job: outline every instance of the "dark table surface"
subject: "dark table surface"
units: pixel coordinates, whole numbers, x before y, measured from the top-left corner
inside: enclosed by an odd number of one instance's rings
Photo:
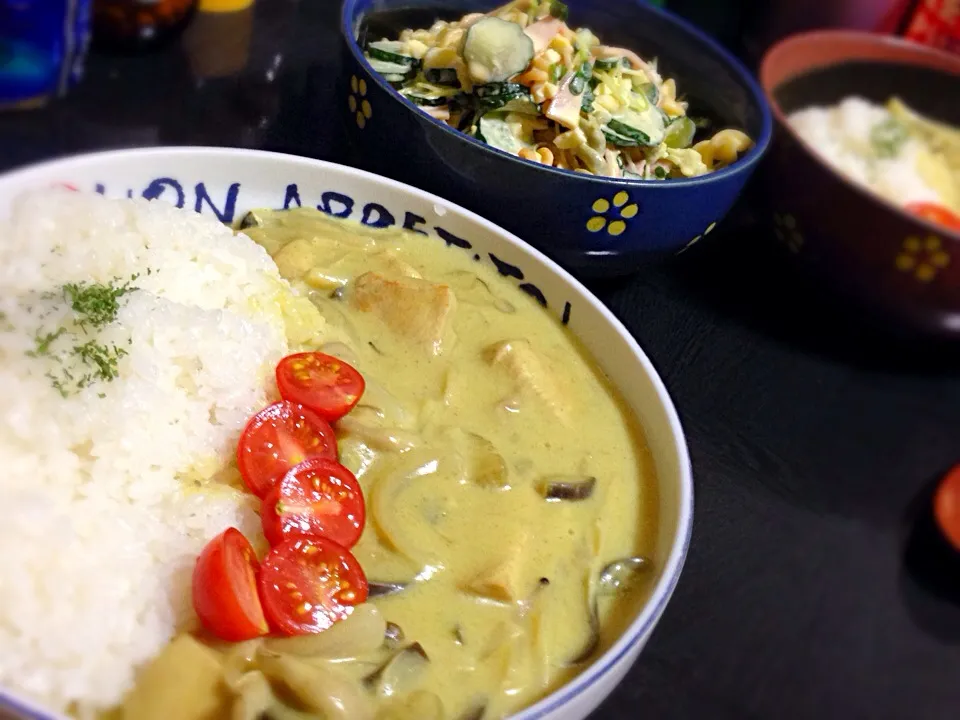
[[[677,592],[644,654],[625,680],[595,714],[597,718],[830,718],[867,719],[960,718],[960,562],[939,551],[925,514],[931,482],[960,457],[960,348],[884,335],[845,311],[811,282],[793,275],[754,221],[748,200],[720,233],[676,260],[616,282],[593,282],[593,289],[636,336],[664,377],[685,424],[696,477],[696,512],[692,547]],[[230,27],[196,23],[187,36],[157,53],[135,57],[91,56],[85,81],[71,96],[42,110],[0,114],[0,169],[68,153],[105,148],[163,144],[200,144],[263,148],[349,162],[331,106],[339,51],[335,0],[259,0],[251,28],[235,17]],[[237,57],[242,69],[226,77],[198,79],[208,65],[196,51],[218,46],[219,58]]]

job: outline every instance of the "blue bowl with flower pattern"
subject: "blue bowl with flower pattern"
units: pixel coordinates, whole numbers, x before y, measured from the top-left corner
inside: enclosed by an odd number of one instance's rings
[[[343,114],[357,161],[367,169],[426,189],[482,214],[510,230],[580,276],[607,276],[628,274],[653,258],[680,253],[707,236],[727,214],[768,148],[771,136],[771,113],[762,90],[739,61],[709,37],[676,16],[638,0],[604,2],[584,0],[570,3],[570,26],[590,28],[604,43],[629,48],[645,58],[658,58],[660,73],[676,79],[678,90],[691,102],[690,113],[711,118],[715,129],[728,126],[746,131],[756,144],[733,165],[700,177],[662,180],[630,180],[599,177],[538,164],[494,148],[420,111],[371,68],[357,39],[374,27],[429,27],[437,18],[448,19],[497,7],[492,0],[388,0],[344,0],[341,19],[343,58],[337,111]]]

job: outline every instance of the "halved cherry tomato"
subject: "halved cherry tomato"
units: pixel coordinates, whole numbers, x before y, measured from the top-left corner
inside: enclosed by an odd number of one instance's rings
[[[936,203],[928,202],[913,202],[906,205],[906,210],[925,219],[952,229],[960,230],[960,217],[945,206]]]
[[[231,527],[208,543],[197,560],[192,577],[192,595],[194,608],[203,625],[212,633],[221,639],[233,642],[248,640],[266,634],[269,630],[258,594],[257,575],[259,571],[259,564],[250,544],[240,531]]]
[[[353,606],[365,602],[368,592],[367,581],[362,569],[350,551],[324,537],[290,537],[269,552],[263,563],[259,581],[261,597],[265,613],[272,627],[288,635],[298,635],[316,633],[327,629],[350,614]]]
[[[261,498],[278,482],[289,469],[310,457],[316,456],[337,459],[338,455],[335,434],[328,422],[311,410],[291,402],[282,401],[268,406],[249,421],[240,438],[237,454],[239,471],[250,490]]]
[[[365,507],[361,487],[351,471],[336,461],[315,456],[292,468],[265,497],[262,504],[261,517],[265,536],[271,545],[279,544],[287,537],[294,535],[319,536],[331,539],[349,550],[359,539],[365,523]]]
[[[960,465],[957,465],[944,476],[936,491],[934,498],[934,516],[943,536],[960,552]]]
[[[284,399],[301,404],[313,410],[330,422],[334,422],[349,412],[357,404],[365,389],[364,379],[356,369],[338,358],[318,352],[307,352],[287,356],[280,361],[276,369],[276,376],[279,392]]]

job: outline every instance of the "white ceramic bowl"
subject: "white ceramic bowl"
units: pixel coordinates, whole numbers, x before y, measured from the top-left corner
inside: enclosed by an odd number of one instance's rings
[[[23,190],[65,182],[83,190],[97,190],[111,196],[143,196],[162,199],[230,222],[254,207],[282,208],[298,202],[374,225],[400,224],[424,233],[424,242],[445,242],[479,262],[493,263],[504,276],[535,297],[579,338],[641,421],[656,466],[660,506],[659,539],[655,559],[658,576],[651,597],[620,639],[572,682],[515,716],[515,720],[580,720],[588,716],[624,676],[648,640],[677,583],[690,539],[693,502],[692,478],[685,438],[671,399],[652,364],[622,324],[577,281],[542,254],[500,228],[447,201],[402,184],[350,168],[293,156],[244,150],[201,148],[159,148],[110,152],[71,157],[0,175],[0,222],[8,213],[12,200]],[[0,718],[8,711],[24,717],[51,720],[58,718],[0,688]]]

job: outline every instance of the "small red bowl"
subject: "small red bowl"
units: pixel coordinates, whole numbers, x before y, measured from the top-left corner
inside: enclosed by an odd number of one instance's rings
[[[785,117],[792,112],[812,105],[832,105],[853,94],[881,103],[894,95],[929,117],[960,127],[960,57],[889,36],[859,32],[830,30],[802,33],[785,38],[766,52],[760,66],[760,80],[773,111],[776,125],[774,143],[765,168],[766,181],[762,183],[775,235],[803,265],[872,312],[882,323],[948,337],[960,337],[960,233],[910,214],[836,172],[790,128]]]

